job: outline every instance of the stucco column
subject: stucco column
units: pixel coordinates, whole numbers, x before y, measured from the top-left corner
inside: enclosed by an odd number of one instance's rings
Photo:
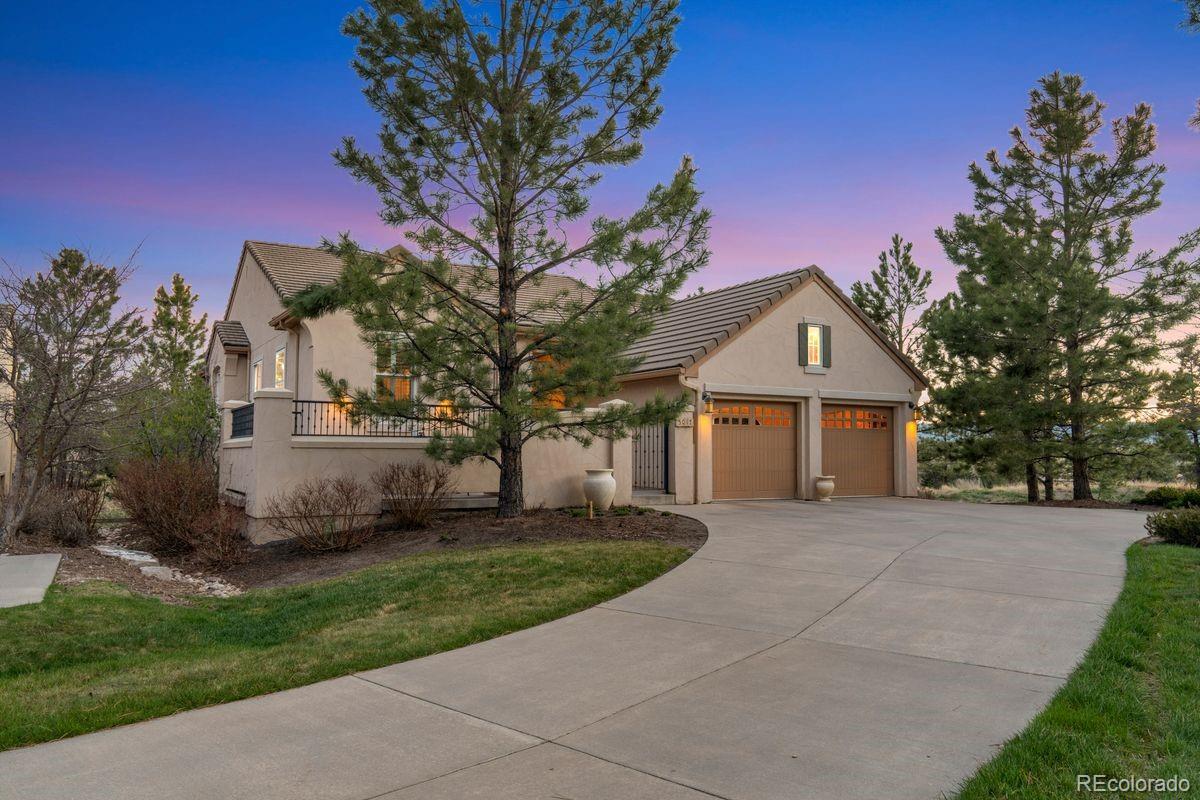
[[[676,419],[671,430],[669,477],[669,488],[674,495],[676,504],[692,504],[694,500],[694,428],[696,415],[694,406],[689,406],[680,417]]]
[[[291,440],[294,423],[293,391],[287,389],[265,388],[254,392],[253,467],[253,482],[247,493],[246,510],[251,517],[263,517],[266,500],[273,494],[291,484]]]
[[[695,439],[696,445],[694,454],[696,469],[696,503],[710,503],[713,498],[713,460],[712,437],[712,415],[702,412],[695,414]]]
[[[895,471],[896,477],[896,493],[901,496],[912,497],[917,495],[919,486],[917,447],[917,422],[913,419],[914,410],[909,408],[907,404],[902,404],[896,408],[894,416],[897,422],[896,440],[894,446],[896,457]]]
[[[808,398],[802,403],[804,427],[802,438],[803,446],[802,454],[803,464],[800,496],[807,500],[815,500],[815,478],[822,473],[822,445],[821,416],[822,402],[819,396],[815,395]]]

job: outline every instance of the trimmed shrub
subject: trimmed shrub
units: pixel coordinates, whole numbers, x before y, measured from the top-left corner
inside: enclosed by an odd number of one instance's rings
[[[1196,547],[1200,545],[1200,508],[1184,508],[1186,509],[1169,510],[1153,514],[1148,517],[1145,526],[1149,534],[1171,543]]]
[[[1159,506],[1170,509],[1194,507],[1200,507],[1200,489],[1190,489],[1171,486],[1162,486],[1151,490],[1143,497],[1135,500],[1136,503]]]
[[[390,504],[392,515],[399,526],[406,528],[422,528],[427,526],[435,513],[445,507],[448,499],[456,487],[449,468],[442,465],[428,462],[388,464],[372,475],[372,480],[386,502]]]
[[[351,476],[313,478],[303,482],[291,489],[277,494],[267,501],[266,510],[274,525],[289,536],[303,549],[312,552],[348,550],[361,546],[375,535],[375,523],[379,516],[377,499],[367,486]]]
[[[21,533],[45,536],[65,546],[81,546],[92,540],[97,533],[99,516],[103,503],[103,495],[94,489],[52,486],[42,491],[36,501],[27,514],[21,526]]]
[[[241,512],[220,504],[216,476],[210,465],[196,459],[171,457],[160,459],[137,459],[118,466],[113,486],[113,497],[128,515],[130,528],[147,542],[148,549],[158,553],[179,553],[194,552],[200,560],[215,565],[234,563],[242,556],[245,546],[241,533]]]

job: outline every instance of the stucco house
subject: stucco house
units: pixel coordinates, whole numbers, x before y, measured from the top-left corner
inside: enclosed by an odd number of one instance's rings
[[[535,441],[526,446],[526,504],[553,507],[581,503],[584,468],[612,468],[618,480],[618,502],[694,503],[734,499],[779,498],[814,499],[816,475],[836,475],[836,495],[915,495],[917,484],[914,408],[927,383],[917,368],[903,356],[818,267],[806,267],[678,300],[629,352],[642,358],[635,372],[622,377],[620,393],[604,402],[642,402],[657,393],[690,396],[693,408],[670,425],[642,430],[631,439],[582,447],[572,442]],[[268,495],[312,475],[349,472],[365,475],[384,462],[422,459],[428,432],[412,421],[384,419],[353,423],[328,397],[315,374],[324,367],[355,385],[382,385],[395,392],[410,392],[409,378],[390,369],[386,357],[369,349],[344,311],[315,320],[295,320],[286,311],[283,299],[311,284],[332,282],[340,272],[340,261],[320,248],[246,241],[223,319],[215,322],[207,356],[208,376],[225,418],[220,457],[222,491],[259,520]],[[459,505],[487,505],[499,477],[491,464],[471,463],[457,469]],[[589,290],[573,278],[553,276],[530,293]]]

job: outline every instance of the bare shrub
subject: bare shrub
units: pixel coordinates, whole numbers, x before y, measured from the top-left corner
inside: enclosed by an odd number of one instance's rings
[[[114,498],[127,514],[130,528],[137,534],[147,540],[149,548],[157,552],[172,553],[185,552],[192,549],[194,523],[218,507],[216,478],[211,469],[197,461],[181,458],[167,458],[159,460],[148,459],[129,460],[117,468],[112,491]]]
[[[51,486],[40,493],[38,499],[28,510],[19,528],[22,534],[47,537],[64,546],[81,546],[92,540],[97,532],[99,514],[103,504],[103,495],[94,489]]]
[[[245,514],[242,510],[225,504],[222,504],[194,520],[190,535],[190,544],[197,558],[206,564],[213,566],[225,566],[238,563],[244,559],[246,554],[246,541],[242,534]]]
[[[303,482],[291,489],[277,494],[267,501],[266,510],[274,525],[293,538],[297,545],[310,552],[317,552],[354,549],[368,541],[375,533],[375,522],[378,517],[376,498],[367,486],[351,476],[313,478]]]
[[[124,463],[117,469],[113,489],[113,497],[128,515],[130,528],[147,542],[148,548],[157,553],[195,553],[199,560],[213,566],[234,563],[242,557],[246,545],[241,534],[242,512],[219,502],[217,479],[210,465],[198,459],[169,457],[161,459],[138,459]]]
[[[395,520],[402,528],[426,528],[435,513],[445,507],[448,499],[456,487],[450,469],[440,464],[423,462],[386,465],[373,474],[372,480],[384,498],[385,503],[389,502]]]

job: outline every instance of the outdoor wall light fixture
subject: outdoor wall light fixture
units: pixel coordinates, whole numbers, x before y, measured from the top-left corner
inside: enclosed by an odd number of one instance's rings
[[[711,393],[706,391],[702,393],[702,398],[704,413],[711,414],[714,412],[714,402]]]

